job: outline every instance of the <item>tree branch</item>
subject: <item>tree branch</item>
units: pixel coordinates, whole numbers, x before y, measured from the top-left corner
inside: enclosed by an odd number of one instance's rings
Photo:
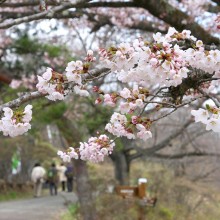
[[[188,152],[184,153],[176,154],[172,155],[160,154],[156,153],[151,156],[154,157],[161,159],[181,159],[185,157],[198,157],[207,156],[216,157],[220,157],[220,154],[213,153],[203,152]]]
[[[130,155],[129,158],[130,161],[138,158],[144,156],[150,156],[156,154],[154,153],[166,147],[172,140],[178,136],[189,126],[190,126],[193,121],[191,120],[193,119],[190,119],[185,122],[185,124],[178,130],[177,130],[174,132],[169,136],[163,140],[159,143],[150,148],[144,149],[140,151],[135,154]]]
[[[0,4],[2,4],[7,0],[0,0]]]
[[[18,98],[4,104],[0,105],[0,115],[3,111],[3,108],[8,107],[13,108],[18,107],[23,104],[29,101],[43,97],[49,94],[43,94],[37,91],[33,91],[35,92],[28,92]],[[94,78],[101,77],[103,73],[105,74],[110,70],[106,68],[101,68],[103,69],[97,69],[91,70],[89,74],[85,74],[83,81],[85,83],[94,79]]]
[[[75,3],[63,3],[63,5],[57,6],[52,9],[51,9],[47,11],[41,12],[33,15],[27,16],[13,20],[14,21],[3,22],[5,23],[0,24],[0,29],[5,29],[13,26],[16,25],[23,23],[32,21],[37,20],[44,18],[53,18],[54,14],[61,12],[70,8],[79,7],[80,7],[84,6],[87,1],[88,3],[88,0],[75,0]]]
[[[28,101],[36,99],[42,97],[46,96],[46,94],[43,94],[37,91],[33,91],[35,92],[29,92],[16,99],[4,104],[0,106],[0,113],[4,112],[3,111],[3,108],[8,107],[13,108],[18,107],[24,103],[28,102]]]
[[[30,1],[16,2],[13,3],[9,2],[8,3],[4,1],[7,1],[5,0],[2,1],[6,3],[4,3],[0,6],[3,8],[6,7],[13,8],[26,7],[33,6],[31,7],[36,6],[40,5],[39,4],[39,0],[32,0]],[[60,3],[56,1],[52,0],[47,0],[47,5],[56,6],[56,5],[60,5]]]
[[[140,7],[144,8],[150,12],[154,16],[159,18],[174,27],[178,30],[181,31],[185,29],[191,30],[192,34],[196,37],[202,40],[204,43],[209,44],[213,43],[218,44],[220,43],[220,42],[219,38],[212,36],[209,32],[204,30],[198,23],[194,22],[192,23],[188,22],[186,23],[182,21],[190,21],[190,17],[188,15],[169,4],[168,1],[160,0],[157,1],[153,0],[134,0],[135,4],[136,7]]]
[[[33,13],[32,11],[28,11],[20,13],[21,12],[13,12],[5,11],[1,13],[1,18],[5,20],[10,18],[11,19],[23,19],[24,17],[28,17],[32,15]],[[79,11],[70,11],[66,10],[59,13],[55,13],[53,16],[53,18],[58,19],[64,19],[75,18],[79,18],[83,16],[83,12]],[[50,16],[42,17],[40,16],[33,20],[47,19],[51,19],[51,17]],[[0,25],[1,27],[1,23]]]
[[[214,2],[219,6],[220,6],[220,0],[211,0]]]

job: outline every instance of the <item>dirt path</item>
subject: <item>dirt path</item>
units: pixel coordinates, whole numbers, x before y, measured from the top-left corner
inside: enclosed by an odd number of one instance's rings
[[[65,200],[71,201],[72,202],[76,202],[77,198],[75,194],[73,193],[61,193],[61,192],[56,196],[44,196],[40,198],[31,198],[31,199],[15,201],[3,202],[0,203],[0,220],[56,220],[60,220],[59,216],[66,210],[67,210],[67,206],[65,204]]]

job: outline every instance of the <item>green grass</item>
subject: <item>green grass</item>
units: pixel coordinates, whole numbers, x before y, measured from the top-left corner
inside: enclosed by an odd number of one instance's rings
[[[32,191],[27,191],[25,192],[21,191],[9,190],[3,193],[2,191],[0,194],[0,202],[8,201],[12,200],[16,200],[28,198],[31,198],[33,194]]]
[[[61,216],[61,219],[64,220],[70,220],[77,219],[78,212],[79,208],[79,205],[76,203],[72,204],[68,206],[68,211]]]

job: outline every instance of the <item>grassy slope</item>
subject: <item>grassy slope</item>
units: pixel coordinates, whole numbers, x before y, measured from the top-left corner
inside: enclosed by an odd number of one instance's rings
[[[208,185],[203,184],[199,182],[192,182],[184,177],[175,177],[173,172],[164,167],[159,164],[139,161],[132,164],[130,179],[130,185],[136,185],[138,178],[143,177],[148,178],[148,187],[147,192],[149,196],[158,196],[158,202],[156,207],[144,207],[143,212],[146,220],[208,220],[218,220],[220,215],[220,193],[215,189]],[[137,219],[140,213],[139,201],[135,199],[123,199],[116,195],[107,193],[106,190],[108,184],[114,184],[113,169],[111,162],[102,164],[90,164],[89,168],[93,189],[96,193],[96,197],[98,216],[99,216],[97,220],[132,220]],[[77,207],[70,207],[70,211],[63,218],[63,220],[80,219],[77,213]]]

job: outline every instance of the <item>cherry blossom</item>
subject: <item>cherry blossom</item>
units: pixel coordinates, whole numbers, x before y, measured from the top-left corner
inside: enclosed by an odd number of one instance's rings
[[[207,118],[208,120],[209,115],[208,111],[200,108],[201,109],[196,110],[192,110],[191,113],[195,118],[195,122],[201,122],[206,124],[207,122]]]
[[[82,79],[80,73],[84,72],[83,71],[83,65],[82,61],[72,61],[70,62],[69,62],[65,70],[66,70],[66,75],[68,82],[74,82],[80,85],[82,84]]]
[[[68,162],[73,158],[76,159],[81,158],[79,159],[85,160],[96,163],[103,161],[104,161],[104,157],[107,156],[112,153],[115,143],[111,140],[105,135],[101,135],[98,137],[93,137],[89,138],[88,142],[82,142],[80,143],[80,147],[76,148],[70,147],[66,152],[60,151],[56,152],[61,158],[63,161]]]
[[[4,117],[1,118],[0,123],[0,131],[2,131],[4,136],[9,136],[13,137],[24,134],[26,132],[31,128],[30,122],[32,118],[32,105],[27,105],[23,111],[18,110],[13,112],[13,110],[8,107],[6,107],[3,109],[4,113]]]
[[[186,91],[181,99],[187,100],[190,96],[197,97],[198,94],[203,94],[200,90],[207,93],[206,97],[209,95],[210,91],[215,92],[215,88],[219,88],[220,66],[220,51],[216,49],[211,49],[207,51],[205,46],[201,40],[197,40],[187,29],[179,32],[174,28],[169,28],[168,33],[164,35],[157,33],[153,35],[153,42],[144,41],[142,38],[136,39],[129,43],[123,42],[108,48],[103,48],[99,50],[99,59],[100,67],[109,68],[110,76],[118,79],[121,84],[120,91],[106,92],[95,86],[92,88],[97,95],[95,103],[109,106],[120,112],[114,112],[105,127],[106,132],[117,137],[126,137],[129,139],[134,139],[138,138],[146,141],[153,136],[151,132],[151,125],[161,118],[157,114],[148,116],[150,118],[144,116],[145,110],[151,105],[155,111],[162,111],[166,108],[175,108],[184,101],[175,99],[175,94],[171,94],[189,79],[193,79],[196,83],[196,87],[191,87]],[[72,92],[81,96],[89,96],[91,86],[87,86],[84,74],[90,75],[89,71],[94,62],[97,60],[92,50],[89,50],[86,55],[83,61],[72,61],[68,63],[64,73],[59,73],[48,67],[43,76],[38,76],[38,83],[36,86],[39,92],[45,94],[48,99],[55,101],[64,99],[66,95]],[[69,162],[72,158],[86,160],[93,162],[100,162],[113,151],[114,143],[107,135],[101,135],[98,137],[92,137],[86,142],[81,142],[79,147],[71,147],[65,152],[59,151],[58,154],[63,160]],[[0,122],[0,130],[6,135],[14,136],[30,129],[30,121],[32,116],[31,107],[27,106],[20,116],[9,108],[4,108],[4,116]],[[195,117],[195,122],[200,122],[206,125],[206,130],[212,130],[215,132],[220,132],[220,108],[207,106],[206,109],[191,110],[191,114]],[[185,47],[181,46],[182,41],[190,42],[190,47]],[[204,82],[197,81],[197,76],[205,75]],[[164,90],[157,96],[156,91]],[[208,80],[215,76],[215,80]],[[15,86],[19,82],[14,82]],[[169,98],[166,98],[167,93]]]
[[[195,118],[195,122],[200,122],[206,125],[206,130],[213,130],[215,132],[220,132],[220,109],[208,106],[207,105],[207,110],[201,109],[201,108],[197,110],[192,110],[191,113]]]
[[[38,76],[38,83],[36,86],[39,92],[46,94],[48,94],[47,98],[53,101],[59,100],[63,100],[64,98],[64,88],[63,84],[62,84],[64,80],[62,74],[57,73],[50,68],[47,68],[46,72],[41,76]]]
[[[136,139],[136,137],[137,137],[143,140],[147,140],[147,139],[152,137],[152,135],[149,129],[151,122],[147,119],[135,116],[132,116],[131,119],[127,119],[127,117],[118,113],[115,112],[112,116],[110,120],[110,123],[107,124],[105,128],[107,131],[118,137],[126,136],[128,139]]]

